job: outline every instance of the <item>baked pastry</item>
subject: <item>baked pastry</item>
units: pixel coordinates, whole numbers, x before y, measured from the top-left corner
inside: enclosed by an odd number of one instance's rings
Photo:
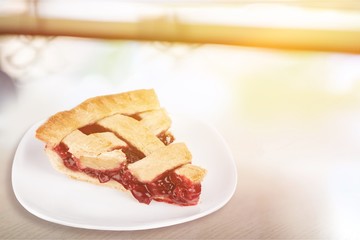
[[[192,156],[186,145],[180,142],[174,142],[174,136],[170,133],[171,120],[165,110],[161,108],[154,90],[137,90],[124,93],[95,97],[87,100],[70,110],[57,113],[51,117],[36,130],[36,137],[46,144],[45,150],[54,168],[72,178],[121,190],[128,190],[139,202],[148,204],[153,200],[160,201],[183,206],[194,205],[198,203],[201,191],[201,182],[206,173],[205,169],[191,164]]]

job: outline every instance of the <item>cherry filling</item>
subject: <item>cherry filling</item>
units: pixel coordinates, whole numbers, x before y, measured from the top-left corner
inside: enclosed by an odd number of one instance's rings
[[[200,184],[195,184],[188,179],[175,173],[175,169],[164,173],[151,182],[147,183],[139,182],[131,173],[127,168],[127,164],[135,162],[145,157],[143,153],[133,147],[127,142],[128,146],[119,148],[126,154],[127,162],[120,164],[119,168],[108,170],[100,170],[89,168],[81,168],[79,160],[68,151],[70,149],[62,142],[54,148],[54,149],[61,158],[66,167],[74,171],[79,171],[99,180],[100,183],[104,183],[110,181],[111,179],[116,181],[123,185],[125,189],[129,190],[132,194],[139,202],[148,204],[153,200],[175,204],[183,206],[196,205],[199,199],[201,188]],[[91,124],[78,129],[82,132],[87,135],[94,133],[105,132],[109,132],[109,130],[97,124]],[[168,145],[174,141],[174,136],[165,130],[156,136],[166,145]],[[138,120],[141,120],[138,115],[130,116]]]
[[[59,143],[54,149],[63,161],[66,167],[74,171],[80,171],[90,176],[98,179],[100,183],[105,183],[112,179],[123,185],[125,189],[129,190],[138,201],[142,203],[148,204],[153,200],[184,206],[197,205],[201,191],[201,185],[198,183],[193,183],[188,179],[175,173],[175,169],[165,172],[149,183],[143,183],[138,181],[127,168],[128,161],[123,163],[118,168],[109,170],[100,170],[89,168],[79,168],[79,161],[68,151],[68,147],[63,143]]]
[[[67,151],[69,150],[68,147],[62,142],[54,148],[54,151],[57,152],[63,161],[64,165],[68,168],[74,171],[78,171],[79,170],[77,161],[75,159],[71,153]]]
[[[153,199],[159,201],[185,206],[195,205],[198,203],[201,191],[201,184],[192,182],[188,179],[175,173],[174,169],[166,172],[159,176],[151,182],[145,184],[137,182],[137,183],[131,191],[134,197],[140,202],[148,203],[146,201],[150,201]]]
[[[174,136],[171,133],[164,131],[157,135],[157,136],[165,145],[169,145],[170,144],[175,140]]]

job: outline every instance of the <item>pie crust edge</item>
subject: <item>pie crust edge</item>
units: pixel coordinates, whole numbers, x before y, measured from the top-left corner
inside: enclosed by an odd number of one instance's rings
[[[36,130],[36,137],[48,145],[53,147],[62,141],[62,139],[73,131],[77,129],[97,121],[101,119],[118,113],[128,115],[134,114],[139,112],[143,112],[160,108],[160,104],[154,89],[141,89],[123,93],[93,97],[86,100],[70,110],[59,112],[53,115],[43,124]]]

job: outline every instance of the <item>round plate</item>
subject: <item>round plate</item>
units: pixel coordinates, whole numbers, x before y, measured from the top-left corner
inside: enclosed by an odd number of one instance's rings
[[[28,130],[20,142],[15,155],[12,170],[12,185],[16,197],[23,207],[36,216],[51,222],[74,227],[104,230],[136,230],[156,228],[178,224],[197,219],[214,212],[224,206],[234,194],[237,182],[237,172],[235,163],[227,146],[215,129],[201,121],[182,116],[172,116],[173,123],[171,129],[178,142],[185,142],[192,153],[193,157],[192,163],[207,169],[207,174],[202,184],[202,192],[199,204],[195,206],[183,207],[154,201],[149,205],[139,203],[128,193],[79,181],[73,180],[53,169],[44,151],[44,144],[35,138],[35,131],[41,123],[37,123]]]

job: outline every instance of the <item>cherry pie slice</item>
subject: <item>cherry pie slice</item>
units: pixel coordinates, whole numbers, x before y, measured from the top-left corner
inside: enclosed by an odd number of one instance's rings
[[[72,178],[121,190],[128,190],[139,202],[148,204],[153,200],[184,206],[197,205],[201,192],[201,182],[207,172],[202,168],[191,164],[192,156],[186,145],[180,142],[174,142],[174,137],[169,130],[171,125],[171,120],[165,110],[161,108],[157,96],[153,90],[137,90],[129,92],[92,98],[88,99],[69,111],[59,112],[52,116],[36,130],[36,137],[46,144],[45,150],[54,168]]]

